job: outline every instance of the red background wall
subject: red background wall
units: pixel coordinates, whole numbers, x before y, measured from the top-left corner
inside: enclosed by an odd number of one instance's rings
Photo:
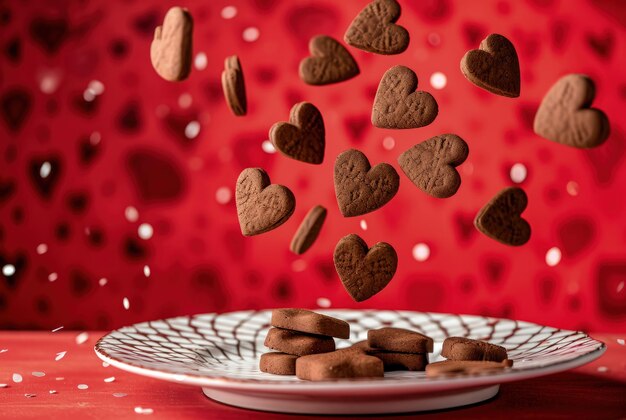
[[[325,87],[307,87],[296,74],[310,37],[323,32],[339,39],[365,1],[191,1],[175,3],[188,7],[195,19],[194,54],[204,52],[209,59],[206,69],[194,70],[187,82],[166,83],[150,68],[149,49],[153,31],[172,2],[131,1],[14,1],[0,2],[1,57],[0,78],[0,265],[13,264],[17,271],[11,276],[0,276],[0,328],[111,328],[142,320],[192,313],[286,306],[318,307],[318,297],[329,298],[332,307],[394,308],[488,314],[586,330],[623,331],[626,326],[626,234],[625,101],[626,10],[620,1],[503,1],[403,1],[400,22],[412,34],[408,51],[398,56],[378,56],[350,48],[363,72],[356,79]],[[372,163],[389,162],[397,168],[396,157],[417,142],[443,132],[455,132],[470,144],[470,157],[460,168],[464,184],[453,198],[438,201],[422,193],[401,174],[401,190],[388,206],[363,217],[344,219],[337,209],[331,177],[335,155],[352,146],[365,152]],[[532,119],[543,94],[559,76],[572,72],[588,73],[597,83],[596,106],[606,111],[613,127],[608,142],[595,150],[581,151],[539,138],[532,133]],[[215,195],[228,199],[240,170],[251,165],[266,168],[273,182],[289,186],[297,197],[297,210],[285,226],[264,235],[244,239],[239,231],[233,197],[220,204]],[[343,289],[332,265],[332,252],[339,237],[356,232],[368,242],[389,241],[399,253],[399,270],[387,289],[368,301],[355,305]],[[429,127],[403,131],[376,129],[369,122],[373,94],[384,71],[397,63],[416,70],[421,88],[434,94],[441,112]],[[466,82],[459,69],[460,57],[490,32],[505,34],[516,45],[522,69],[522,95],[514,100],[487,93]],[[529,244],[511,249],[482,236],[472,226],[473,215],[500,189],[513,183],[508,172],[514,163],[523,163],[529,173],[522,185],[531,200],[525,215],[534,230]],[[315,103],[324,115],[327,133],[326,161],[320,166],[306,165],[263,150],[261,146],[272,123],[287,119],[290,107],[301,99]],[[248,90],[249,115],[235,119],[225,105],[219,80],[225,56],[237,53],[242,61]],[[316,245],[301,258],[288,251],[289,240],[308,209],[318,203],[329,208],[329,217]],[[82,96],[92,79],[102,82],[105,90],[89,103]],[[416,243],[427,243],[432,253],[421,263],[411,256]],[[437,70],[448,76],[445,88],[436,91],[428,81]],[[554,267],[546,265],[546,252],[554,246],[562,251],[562,260]],[[145,241],[137,235],[139,223],[153,225],[154,235]],[[184,128],[193,120],[201,124],[198,137],[187,139]],[[251,43],[241,35],[249,27],[257,28],[260,36]],[[130,205],[138,210],[138,221],[129,221],[124,213]],[[223,19],[222,8],[235,5],[236,17]],[[39,168],[49,161],[51,173],[42,179]],[[396,145],[389,151],[382,143],[390,135]],[[123,309],[122,298],[127,297],[131,308]],[[150,266],[151,276],[144,276],[143,266]]]

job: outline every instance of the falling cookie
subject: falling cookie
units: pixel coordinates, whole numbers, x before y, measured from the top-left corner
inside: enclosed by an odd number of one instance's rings
[[[438,106],[436,101],[430,93],[416,90],[418,86],[418,78],[412,70],[404,66],[394,66],[385,72],[379,84],[373,106],[371,120],[373,125],[380,128],[406,129],[423,127],[432,123],[438,114]]]
[[[483,374],[495,372],[503,370],[512,366],[513,362],[507,359],[501,362],[485,361],[457,361],[447,360],[428,364],[425,369],[427,377],[453,376],[460,375]]]
[[[312,245],[318,236],[323,225],[327,214],[327,209],[319,205],[314,207],[308,212],[292,239],[290,247],[291,251],[299,255],[307,251]]]
[[[377,329],[369,330],[367,335],[368,339],[368,343],[370,347],[377,348],[388,351],[407,353],[426,353],[433,352],[434,343],[433,339],[417,332],[401,328],[387,327]]]
[[[311,354],[330,352],[335,350],[335,343],[332,337],[310,334],[278,328],[271,328],[267,334],[264,344],[267,347],[280,352],[299,356]]]
[[[579,74],[569,74],[559,79],[551,88],[544,97],[537,111],[534,121],[534,132],[541,137],[566,145],[579,148],[590,148],[598,146],[604,143],[610,134],[610,125],[607,117],[604,112],[591,106],[595,96],[595,86],[593,82],[588,76]]]
[[[519,246],[524,244],[530,239],[531,231],[530,226],[526,220],[521,218],[521,214],[526,208],[528,201],[526,193],[521,188],[515,187],[510,187],[504,189],[480,210],[474,221],[475,227],[481,232],[487,236],[504,244],[514,246]]]
[[[222,87],[226,101],[233,114],[237,116],[242,116],[246,114],[247,110],[247,103],[244,77],[239,58],[235,55],[225,58],[225,68],[221,75]]]
[[[461,177],[455,168],[466,160],[469,150],[467,143],[457,135],[451,134],[443,134],[429,139],[410,148],[399,156],[398,163],[408,178],[418,187],[431,196],[438,198],[447,198],[455,194],[461,185]]]
[[[323,119],[321,113],[313,104],[306,102],[302,102],[293,106],[291,110],[289,122],[278,122],[271,127],[269,134],[270,139],[274,146],[282,153],[287,156],[300,161],[313,164],[321,164],[324,158],[325,142],[325,131]]]
[[[191,70],[192,52],[192,42],[193,20],[187,9],[179,7],[173,7],[169,9],[164,18],[163,25],[156,28],[150,50],[151,61],[154,69],[163,79],[170,81],[180,81],[187,78]]]
[[[303,356],[296,359],[296,376],[301,379],[313,381],[319,381],[346,378],[384,377],[384,367],[382,361],[378,358],[355,351],[338,350],[333,352]]]
[[[334,181],[336,197],[341,212],[346,218],[365,214],[380,208],[392,199],[399,189],[399,176],[394,168],[386,163],[380,163],[372,168],[366,156],[358,150],[350,149],[340,154],[336,160],[334,170]]]
[[[292,308],[281,308],[272,310],[270,325],[276,327],[312,334],[328,336],[346,339],[350,337],[350,327],[347,322],[339,319],[304,309]]]
[[[341,239],[336,246],[334,253],[334,262],[336,270],[346,290],[356,302],[364,301],[384,289],[394,276],[398,261],[396,252],[392,246],[380,241],[369,250],[366,243],[357,234],[350,234]]]
[[[399,19],[401,12],[400,5],[394,0],[375,0],[368,4],[356,17],[351,24],[344,36],[345,42],[352,46],[369,52],[386,55],[397,54],[401,53],[407,49],[409,42],[409,33],[404,27],[394,24]]]
[[[296,360],[299,356],[278,352],[268,352],[270,353],[265,353],[260,356],[259,365],[259,369],[263,372],[279,375],[295,375],[296,371],[295,370]]]
[[[461,60],[461,71],[470,82],[483,89],[495,94],[507,97],[520,97],[520,68],[517,54],[514,45],[505,37],[498,34],[490,34],[481,43],[479,49],[468,51]]]
[[[300,78],[306,83],[312,85],[325,85],[344,81],[354,77],[359,74],[359,68],[355,60],[346,48],[335,39],[324,35],[318,35],[311,39],[309,43],[309,49],[311,56],[303,59],[300,64],[299,71]]]
[[[269,177],[265,171],[259,168],[247,168],[240,173],[236,186],[236,204],[240,228],[244,236],[251,236],[260,234],[276,228],[288,220],[295,208],[295,197],[289,189],[281,185],[271,185]]]
[[[488,342],[461,337],[449,337],[444,340],[441,353],[442,356],[450,360],[464,360],[501,362],[507,358],[507,352],[505,348]]]

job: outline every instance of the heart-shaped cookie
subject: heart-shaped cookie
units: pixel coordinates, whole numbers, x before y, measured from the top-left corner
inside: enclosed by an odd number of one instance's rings
[[[438,198],[445,198],[450,197],[456,193],[461,184],[461,178],[455,167],[466,161],[469,151],[467,143],[457,135],[451,134],[443,134],[429,139],[410,148],[399,156],[398,163],[408,178],[418,187],[431,196]]]
[[[514,45],[505,37],[498,34],[490,34],[481,43],[478,50],[469,50],[461,60],[461,71],[469,81],[477,86],[495,94],[507,97],[520,97],[520,68],[517,54]]]
[[[589,77],[579,74],[569,74],[559,79],[551,88],[544,97],[535,116],[534,123],[534,132],[540,136],[559,143],[578,148],[589,148],[599,146],[608,138],[610,131],[610,125],[607,117],[602,111],[595,108],[591,108],[591,104],[595,96],[595,87],[593,82]]]
[[[168,10],[165,16],[162,26],[158,26],[155,31],[150,51],[151,60],[154,70],[164,79],[170,81],[180,81],[187,78],[191,70],[192,54],[192,41],[193,21],[191,16],[186,9],[179,7],[173,7]]]
[[[271,185],[269,177],[263,169],[257,168],[247,168],[241,172],[237,181],[236,190],[236,204],[240,228],[244,236],[251,236],[260,234],[276,228],[288,220],[295,208],[295,197],[289,189],[281,185]]]
[[[321,113],[313,104],[306,102],[302,102],[293,106],[291,110],[289,122],[279,122],[273,125],[270,130],[269,135],[270,140],[276,148],[282,153],[287,156],[300,161],[313,164],[321,164],[324,158],[325,142],[325,131],[323,119]]]
[[[412,70],[404,66],[393,66],[383,76],[378,87],[373,106],[371,119],[374,126],[381,128],[405,129],[422,127],[432,123],[438,114],[438,104],[430,93],[423,91],[416,91],[418,84],[418,78]]]
[[[363,351],[359,349],[341,349],[331,352],[308,355],[300,357],[296,360],[296,376],[300,379],[314,381],[325,381],[344,378],[353,378],[384,377],[384,366],[381,360],[373,356],[368,355]]]
[[[366,156],[358,150],[350,149],[340,154],[336,160],[334,170],[334,181],[336,197],[341,213],[347,217],[362,215],[380,208],[392,199],[398,191],[399,185],[399,176],[394,168],[386,163],[381,163],[372,168]]]
[[[334,265],[345,289],[356,302],[364,301],[384,289],[394,276],[398,261],[396,252],[392,246],[383,242],[379,242],[369,249],[365,241],[355,234],[351,234],[342,238],[336,246],[334,253]]]
[[[359,69],[357,63],[347,49],[336,40],[328,36],[320,35],[311,39],[309,43],[309,50],[312,56],[304,58],[300,63],[299,72],[300,77],[305,83],[313,85],[323,85],[335,83],[347,80],[359,74]]]
[[[521,188],[515,187],[508,187],[499,192],[493,199],[482,208],[476,217],[474,223],[477,229],[487,236],[504,244],[514,246],[519,246],[524,244],[530,239],[531,229],[527,221],[520,216],[527,206],[528,201],[526,193]]]
[[[244,77],[240,62],[237,56],[233,55],[226,58],[225,61],[225,68],[221,75],[222,87],[226,101],[233,114],[237,116],[242,116],[246,114],[247,110],[247,103]]]
[[[407,30],[403,27],[395,24],[401,13],[400,5],[394,0],[375,0],[370,3],[357,15],[344,35],[344,41],[348,44],[352,46],[369,52],[386,55],[397,54],[402,53],[408,46],[410,37]]]

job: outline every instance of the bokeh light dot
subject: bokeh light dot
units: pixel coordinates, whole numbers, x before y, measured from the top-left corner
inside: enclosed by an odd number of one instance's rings
[[[328,308],[331,306],[331,302],[328,298],[322,297],[321,297],[317,299],[317,305],[321,308]]]
[[[178,103],[179,107],[184,109],[189,107],[192,105],[193,99],[190,93],[184,93],[180,95],[178,99]]]
[[[383,148],[387,150],[392,150],[395,146],[395,140],[393,137],[389,136],[388,136],[383,139]]]
[[[221,17],[224,19],[230,19],[234,18],[237,14],[237,8],[234,6],[225,6],[221,11]]]
[[[561,250],[557,247],[553,247],[548,250],[546,254],[545,259],[547,265],[552,267],[558,265],[561,260],[562,255]]]
[[[130,303],[128,298],[126,297],[124,297],[122,303],[125,310],[129,310],[130,306]]]
[[[48,251],[48,247],[47,244],[43,243],[42,243],[38,245],[36,249],[37,254],[41,255],[46,253]]]
[[[143,273],[146,278],[150,277],[151,273],[151,269],[150,266],[146,265],[144,265],[143,269]]]
[[[436,72],[432,74],[430,78],[430,82],[433,88],[438,90],[442,89],[446,86],[447,82],[447,78],[445,74],[441,72]]]
[[[39,173],[41,178],[46,178],[50,175],[52,168],[50,162],[46,161],[41,165]]]
[[[216,201],[220,204],[225,204],[229,203],[232,197],[232,193],[229,187],[223,186],[219,188],[218,189],[215,194]]]
[[[428,245],[424,243],[418,243],[413,247],[412,251],[412,255],[415,260],[421,262],[426,261],[430,256],[430,249]]]
[[[301,272],[305,271],[307,267],[307,263],[305,260],[301,259],[297,259],[292,262],[292,270],[295,272]]]
[[[10,277],[14,275],[16,271],[16,269],[14,265],[12,264],[5,264],[2,268],[2,272],[5,277]]]
[[[363,220],[360,221],[360,228],[365,231],[366,231],[368,227],[367,222],[367,221],[363,219]]]
[[[441,38],[439,34],[434,32],[432,32],[428,34],[427,39],[430,45],[435,46],[439,46],[441,43]]]
[[[267,153],[272,154],[276,152],[276,150],[272,142],[268,140],[264,140],[261,146],[263,151]]]
[[[194,65],[196,69],[200,71],[206,69],[206,68],[208,64],[208,59],[206,53],[202,52],[196,54],[194,61]]]
[[[125,210],[125,217],[127,221],[131,222],[135,222],[138,220],[139,214],[136,208],[132,206],[128,206]]]
[[[197,121],[190,121],[186,126],[184,131],[185,135],[188,139],[193,139],[197,137],[200,131],[200,123]]]
[[[520,183],[524,182],[527,176],[527,169],[525,165],[521,163],[516,163],[511,167],[510,172],[510,177],[512,181],[516,183]]]
[[[569,181],[566,186],[566,189],[569,195],[573,196],[577,196],[579,193],[579,184],[574,181]]]
[[[57,280],[58,278],[58,274],[55,272],[53,272],[48,275],[48,280],[51,282],[53,282]]]
[[[154,232],[153,228],[150,224],[146,223],[143,223],[139,225],[138,230],[138,236],[142,239],[147,240],[151,238],[152,238]]]
[[[248,42],[253,42],[257,40],[259,38],[260,34],[258,28],[254,27],[249,27],[244,30],[242,35],[244,40]]]

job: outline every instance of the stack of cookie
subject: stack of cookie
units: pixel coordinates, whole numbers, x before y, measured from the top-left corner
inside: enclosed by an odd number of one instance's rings
[[[301,356],[314,355],[331,352],[335,350],[334,338],[349,338],[350,330],[348,323],[338,319],[303,309],[286,308],[273,310],[270,324],[273,328],[269,330],[265,340],[265,346],[276,351],[263,354],[260,359],[260,370],[264,372],[281,375],[296,375],[296,360]]]
[[[445,376],[467,374],[475,374],[488,373],[511,367],[513,365],[513,361],[509,359],[505,348],[488,342],[460,337],[449,337],[444,340],[441,355],[448,360],[433,363],[426,367],[426,372],[428,377]]]
[[[403,370],[416,371],[424,371],[429,362],[428,353],[433,353],[433,339],[417,332],[400,328],[385,327],[380,329],[368,331],[368,340],[353,344],[352,348],[360,349],[367,354],[378,358],[382,361],[385,371]]]

